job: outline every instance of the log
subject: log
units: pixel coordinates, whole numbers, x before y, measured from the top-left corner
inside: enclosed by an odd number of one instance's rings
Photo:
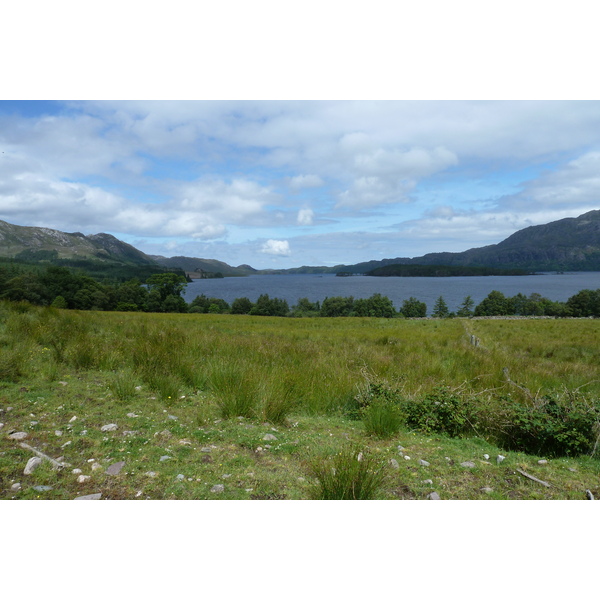
[[[65,466],[59,462],[47,455],[25,443],[20,443],[20,447],[21,447],[30,451],[37,455],[39,457],[48,461],[53,465],[55,469],[63,468]]]
[[[516,469],[520,474],[529,479],[547,487],[551,487],[551,485],[550,484],[535,477],[519,469]]]

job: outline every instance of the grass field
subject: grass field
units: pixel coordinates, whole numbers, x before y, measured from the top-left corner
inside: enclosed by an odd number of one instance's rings
[[[548,457],[507,450],[476,428],[458,437],[402,426],[389,436],[373,435],[351,409],[374,381],[389,387],[406,402],[418,402],[444,385],[453,395],[500,412],[502,399],[509,395],[516,401],[535,406],[545,395],[596,407],[600,393],[600,321],[588,319],[455,319],[279,318],[233,315],[78,312],[5,303],[0,311],[0,499],[69,499],[98,492],[105,499],[303,499],[327,497],[326,485],[343,486],[348,497],[387,499],[425,499],[434,490],[443,499],[585,499],[587,490],[600,496],[600,462],[595,451],[579,456]],[[35,450],[66,465],[56,470],[46,459],[28,476],[22,472]],[[522,472],[548,483],[548,487],[527,477]]]

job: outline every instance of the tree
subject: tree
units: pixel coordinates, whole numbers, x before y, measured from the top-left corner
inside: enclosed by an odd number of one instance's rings
[[[375,293],[370,298],[364,299],[359,299],[354,302],[353,313],[355,316],[370,317],[391,318],[397,315],[392,302],[388,297],[383,296],[379,293]]]
[[[349,316],[352,310],[353,310],[354,300],[352,296],[348,297],[326,297],[321,304],[320,316],[327,317],[332,317]]]
[[[162,273],[158,274],[155,274],[148,278],[146,282],[151,293],[155,289],[158,293],[161,301],[163,301],[169,296],[180,297],[186,288],[187,282],[184,276],[174,273]]]
[[[402,307],[400,311],[403,316],[407,318],[413,318],[426,317],[427,309],[426,304],[420,301],[413,297],[411,297],[407,300],[404,299]]]
[[[275,298],[270,298],[268,294],[261,294],[249,313],[250,315],[265,316],[287,316],[289,312],[289,306],[286,300]]]
[[[508,298],[501,292],[493,290],[481,303],[477,305],[474,312],[475,316],[501,316],[514,314],[514,305],[510,298]]]
[[[231,309],[231,314],[249,314],[253,307],[253,303],[246,297],[237,298],[232,302]]]
[[[308,298],[304,297],[305,298],[300,298],[297,302],[297,304],[292,307],[292,316],[297,317],[301,317],[318,316],[320,311],[320,305],[319,301],[311,302]]]
[[[450,314],[448,307],[442,295],[436,301],[433,311],[432,316],[438,318],[448,318]]]
[[[469,317],[473,315],[474,302],[471,296],[467,295],[464,299],[457,312],[457,316],[462,317]]]

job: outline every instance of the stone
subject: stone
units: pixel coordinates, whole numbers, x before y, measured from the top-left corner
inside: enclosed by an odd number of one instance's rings
[[[168,415],[168,417],[169,419],[177,421],[178,419],[179,418],[173,415]]]
[[[134,418],[138,417],[139,415],[136,414],[131,412],[129,413],[127,413],[127,417]]]
[[[82,470],[78,468],[76,468],[72,470],[72,473],[75,474],[81,474],[82,472]]]
[[[208,455],[205,455],[201,457],[201,462],[204,463],[212,463],[213,461],[212,457]]]
[[[411,460],[411,457],[407,455],[404,455],[404,459],[407,460]]]
[[[68,441],[62,445],[61,448],[64,448],[72,443],[71,441]]]
[[[157,473],[153,471],[150,471],[145,473],[148,477],[154,478],[158,476],[158,473]]]
[[[104,432],[114,431],[118,429],[118,425],[113,423],[109,424],[108,424],[101,427],[101,431]]]
[[[224,479],[230,478],[231,476],[231,474],[223,474],[222,477]]]
[[[390,463],[391,467],[395,469],[399,469],[399,465],[398,461],[394,459],[390,459]]]
[[[479,490],[485,493],[490,493],[494,491],[493,488],[489,487],[484,487]]]
[[[209,453],[213,450],[209,447],[203,447],[202,449],[201,447],[201,452],[208,453]]]
[[[262,437],[263,441],[275,441],[278,439],[272,434],[266,434],[263,438]]]
[[[569,471],[574,473],[578,471],[576,470],[578,469],[571,467],[567,469],[569,470]]]
[[[25,475],[29,475],[33,473],[36,468],[42,463],[42,459],[38,457],[33,457],[28,460],[28,461],[23,472]]]
[[[465,461],[459,464],[462,465],[460,466],[467,468],[473,468],[477,465],[471,461]]]
[[[92,471],[102,470],[102,466],[99,463],[95,462],[94,462],[91,467]]]
[[[4,423],[0,423],[0,428],[1,430],[4,426]]]
[[[84,483],[88,481],[91,477],[92,476],[86,475],[79,475],[77,479],[77,482],[80,483]]]
[[[25,432],[15,432],[8,435],[8,438],[14,440],[22,440],[27,438],[29,435]]]
[[[77,416],[73,416],[69,421],[69,423],[71,423],[77,420]]]
[[[178,474],[176,477],[177,480],[179,481],[183,481],[185,478],[186,477],[182,474]]]
[[[35,486],[32,488],[36,491],[44,492],[45,491],[50,491],[54,488],[52,486],[42,485],[38,485],[40,486]]]
[[[213,486],[210,491],[213,493],[220,493],[224,492],[225,486],[222,484],[217,484]]]
[[[63,432],[60,430],[56,430],[55,432],[55,436],[59,437],[63,435]]]
[[[489,460],[490,456],[490,455],[486,453],[486,454],[483,455],[483,456],[486,461]]]
[[[432,493],[428,494],[427,499],[432,500],[442,500],[437,492],[430,492]]]
[[[427,480],[423,480],[422,483],[427,484],[433,484],[433,480],[429,479],[425,479]]]
[[[105,471],[107,475],[118,475],[124,466],[125,465],[125,461],[120,461],[110,465]]]
[[[419,464],[422,466],[426,467],[430,466],[430,463],[426,461],[421,459],[420,461],[419,459]]]
[[[95,494],[90,494],[82,496],[75,497],[74,500],[100,500],[102,496],[102,493],[93,493]]]
[[[544,465],[548,464],[548,461],[544,459],[537,461],[539,465]]]
[[[21,483],[17,482],[18,483],[14,483],[11,487],[11,490],[14,491],[20,491],[22,488]]]
[[[173,457],[166,455],[164,455],[160,457],[159,462],[163,462],[172,458]]]
[[[502,455],[497,455],[496,460],[497,464],[500,464],[504,461],[506,457]]]
[[[256,453],[260,453],[263,452],[263,448],[259,446],[260,447],[257,447],[255,451]]]

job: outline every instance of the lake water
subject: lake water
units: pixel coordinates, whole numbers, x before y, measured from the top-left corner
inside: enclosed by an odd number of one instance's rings
[[[190,303],[197,295],[220,298],[230,303],[236,298],[247,297],[254,303],[261,294],[267,294],[271,297],[285,299],[291,307],[301,298],[305,297],[314,302],[335,296],[367,298],[376,293],[389,297],[397,310],[401,307],[404,300],[412,296],[427,304],[429,315],[439,295],[443,296],[450,310],[455,312],[467,295],[472,297],[476,305],[492,291],[497,290],[508,296],[536,293],[555,301],[565,301],[582,289],[600,289],[600,272],[576,272],[560,274],[551,273],[528,276],[446,277],[370,277],[365,276],[337,277],[333,275],[257,275],[253,276],[195,280],[188,285],[183,298]]]

